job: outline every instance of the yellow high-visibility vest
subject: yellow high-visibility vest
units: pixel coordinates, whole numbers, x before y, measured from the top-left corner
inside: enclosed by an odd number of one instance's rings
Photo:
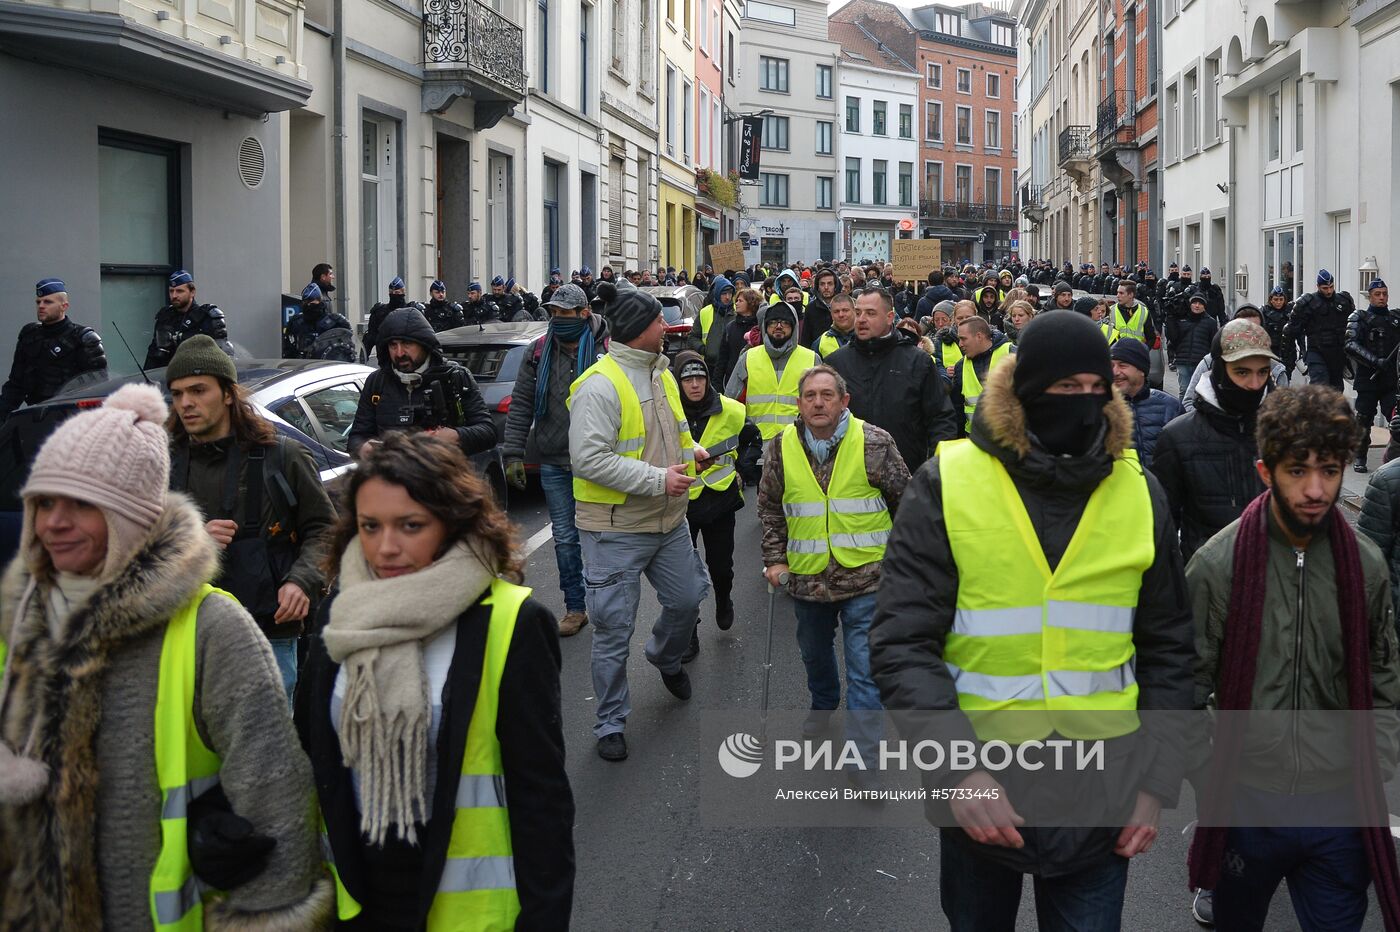
[[[812,470],[796,424],[786,427],[781,438],[784,476],[783,507],[787,530],[787,559],[791,573],[814,576],[825,570],[832,555],[844,567],[853,568],[881,561],[893,522],[881,491],[870,484],[866,469],[864,422],[851,415],[845,437],[840,441],[827,490],[823,491]]]
[[[1117,342],[1122,335],[1120,331],[1112,326],[1109,320],[1099,321],[1098,325],[1106,340],[1111,345]]]
[[[1147,311],[1146,306],[1140,303],[1136,304],[1130,317],[1125,319],[1122,307],[1115,302],[1111,308],[1109,320],[1113,329],[1119,332],[1121,336],[1129,337],[1145,344],[1146,340],[1146,329]]]
[[[621,456],[641,460],[645,444],[645,428],[640,400],[623,370],[610,354],[604,356],[571,384],[567,405],[571,408],[576,393],[586,379],[596,376],[607,378],[613,386],[619,399],[621,418],[618,434],[613,443],[613,451]],[[670,410],[677,423],[680,436],[680,458],[687,466],[687,474],[694,477],[694,446],[680,400],[679,388],[670,370],[663,370],[661,378]],[[580,501],[605,504],[622,504],[626,499],[626,493],[599,485],[581,477],[575,472],[572,482],[575,498]]]
[[[960,345],[956,340],[950,344],[941,342],[940,339],[936,348],[941,347],[941,356],[945,370],[952,370],[963,357]]]
[[[730,487],[735,481],[739,435],[744,426],[746,418],[745,406],[725,396],[719,396],[722,407],[721,412],[710,417],[702,434],[700,444],[713,459],[711,465],[698,476],[698,481],[692,484],[688,491],[689,498],[695,501],[705,489],[722,491]]]
[[[491,606],[481,680],[468,728],[446,858],[428,914],[426,926],[428,932],[503,932],[514,929],[521,908],[516,886],[512,842],[500,745],[496,735],[500,686],[518,613],[532,590],[496,578],[482,604]],[[337,916],[344,922],[360,914],[361,906],[344,887],[336,870],[323,825],[323,844],[337,889]]]
[[[945,642],[943,656],[954,678],[960,708],[968,711],[980,738],[1017,742],[1043,738],[1053,732],[1080,739],[1110,738],[1138,729],[1133,623],[1143,575],[1155,559],[1150,493],[1135,453],[1127,450],[1091,495],[1068,547],[1052,574],[1020,495],[1002,464],[967,440],[943,442],[938,449],[940,475],[946,490],[979,489],[982,495],[944,494],[943,515],[958,576],[955,623]]]
[[[799,344],[789,354],[780,382],[772,361],[762,344],[744,356],[747,361],[746,408],[765,442],[778,434],[787,426],[795,422],[798,415],[798,383],[804,373],[819,362],[815,353]]]
[[[844,342],[837,336],[835,331],[832,329],[824,333],[818,342],[817,349],[817,353],[824,359],[844,346],[851,337],[850,333],[846,335],[846,342]]]
[[[970,431],[973,414],[982,391],[982,385],[975,372],[975,367],[971,358],[966,358],[962,370],[962,391],[964,402],[965,421],[966,429]],[[1011,353],[1012,344],[1008,341],[993,350],[987,374]]]

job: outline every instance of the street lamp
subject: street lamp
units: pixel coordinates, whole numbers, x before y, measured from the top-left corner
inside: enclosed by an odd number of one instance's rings
[[[1379,269],[1376,257],[1372,256],[1367,256],[1359,268],[1360,287],[1360,291],[1364,293],[1368,290],[1371,281],[1375,280],[1379,275]]]
[[[748,113],[737,113],[722,120],[722,123],[726,125],[735,122],[751,117],[761,117],[773,114],[775,112],[771,107],[754,112]]]

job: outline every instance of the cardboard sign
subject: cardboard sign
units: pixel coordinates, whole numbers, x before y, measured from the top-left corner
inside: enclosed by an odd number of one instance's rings
[[[925,281],[929,273],[941,267],[941,239],[910,239],[908,240],[896,240],[891,243],[891,261],[894,267],[894,278],[896,282]]]
[[[712,245],[709,249],[710,263],[718,274],[729,270],[739,271],[747,267],[744,257],[744,246],[740,240],[733,240]]]

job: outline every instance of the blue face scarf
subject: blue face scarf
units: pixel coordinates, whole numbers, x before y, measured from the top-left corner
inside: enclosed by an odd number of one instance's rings
[[[848,409],[843,412],[831,437],[826,439],[816,439],[804,425],[803,431],[805,444],[815,460],[819,463],[825,463],[831,455],[833,449],[844,437],[849,425],[850,413]]]
[[[596,361],[597,353],[590,318],[551,318],[549,325],[549,331],[546,335],[537,370],[534,412],[536,421],[542,420],[547,413],[549,402],[549,382],[554,339],[564,343],[577,341],[576,375],[581,375]]]

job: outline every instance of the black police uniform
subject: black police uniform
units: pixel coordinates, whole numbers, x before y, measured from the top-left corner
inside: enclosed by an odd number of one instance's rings
[[[318,308],[304,308],[288,321],[283,330],[283,359],[338,359],[342,361],[353,361],[354,351],[350,322],[343,315]],[[344,331],[343,336],[332,331]]]
[[[20,331],[10,375],[0,391],[0,419],[7,417],[22,404],[37,404],[54,396],[65,383],[84,373],[105,371],[107,364],[104,347],[96,331],[65,316],[61,321],[43,325],[36,321],[25,325]]]
[[[464,320],[466,325],[477,325],[499,321],[499,309],[496,303],[484,295],[481,301],[468,301],[463,309]]]
[[[1284,329],[1284,341],[1306,339],[1304,357],[1310,384],[1329,384],[1340,391],[1344,386],[1345,342],[1348,321],[1355,308],[1352,297],[1347,292],[1335,291],[1329,299],[1318,292],[1305,294],[1294,302],[1290,318]]]
[[[1356,392],[1355,410],[1358,427],[1363,436],[1363,444],[1356,457],[1358,469],[1365,469],[1370,427],[1374,422],[1378,404],[1387,421],[1393,416],[1396,403],[1397,369],[1393,353],[1400,344],[1400,312],[1384,308],[1378,309],[1368,305],[1357,309],[1349,317],[1346,331],[1345,350],[1355,363],[1355,376],[1353,386]]]
[[[157,312],[152,339],[148,348],[143,368],[147,370],[167,366],[181,342],[196,334],[207,334],[229,355],[233,356],[233,348],[229,342],[225,315],[220,308],[213,304],[193,305],[181,312],[172,305],[166,305]]]
[[[423,314],[435,333],[466,325],[463,306],[456,302],[439,301],[435,299],[429,301],[423,308]]]
[[[1291,375],[1297,358],[1297,348],[1294,340],[1284,340],[1284,331],[1292,309],[1291,304],[1287,303],[1281,308],[1275,309],[1266,301],[1264,305],[1258,308],[1261,316],[1263,326],[1270,336],[1273,351]]]

